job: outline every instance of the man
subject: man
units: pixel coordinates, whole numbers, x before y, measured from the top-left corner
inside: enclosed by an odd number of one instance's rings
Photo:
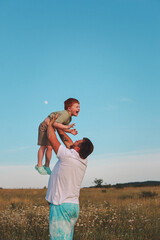
[[[58,140],[53,127],[52,126],[57,117],[55,117],[50,123],[48,127],[48,137],[50,141],[54,151],[57,155],[58,161],[54,167],[50,176],[47,193],[46,195],[46,199],[50,204],[49,228],[50,236],[50,240],[70,240],[73,238],[73,234],[74,226],[78,218],[79,212],[79,196],[81,184],[86,170],[87,164],[87,157],[92,153],[94,148],[92,142],[88,138],[84,138],[74,143],[72,141],[67,134],[66,134],[61,130],[58,131],[61,139],[62,139],[66,146],[66,147],[62,146]]]

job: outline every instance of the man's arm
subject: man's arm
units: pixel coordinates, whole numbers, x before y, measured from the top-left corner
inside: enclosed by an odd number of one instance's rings
[[[57,119],[58,115],[54,116],[53,117],[53,118],[50,122],[48,126],[47,132],[48,138],[52,146],[55,153],[57,154],[60,146],[61,145],[57,138],[56,133],[55,135],[55,131],[52,125],[53,125],[54,121]]]
[[[59,135],[61,139],[67,148],[70,148],[71,145],[73,145],[73,141],[71,139],[63,130],[59,129],[57,129]]]

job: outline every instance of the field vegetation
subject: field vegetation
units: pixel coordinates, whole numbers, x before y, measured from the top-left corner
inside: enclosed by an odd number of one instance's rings
[[[80,213],[79,218],[75,227],[74,240],[160,240],[160,187],[143,187],[132,188],[131,187],[118,189],[114,188],[105,189],[101,188],[87,188],[81,190],[80,199]],[[49,240],[48,222],[49,216],[49,206],[45,199],[46,189],[0,189],[0,240]]]

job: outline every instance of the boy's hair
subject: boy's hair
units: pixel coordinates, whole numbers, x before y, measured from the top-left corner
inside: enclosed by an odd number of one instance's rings
[[[71,98],[67,99],[64,103],[64,109],[66,110],[70,107],[75,103],[78,103],[79,105],[79,101],[77,99],[73,98]]]
[[[83,138],[83,142],[79,144],[80,149],[79,154],[82,159],[84,159],[88,157],[93,151],[94,147],[91,141],[87,138]]]

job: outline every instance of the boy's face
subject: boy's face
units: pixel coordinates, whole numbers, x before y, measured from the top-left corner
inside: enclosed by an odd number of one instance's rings
[[[74,103],[69,109],[70,113],[71,111],[71,116],[78,116],[78,114],[80,110],[80,104],[76,103]]]

